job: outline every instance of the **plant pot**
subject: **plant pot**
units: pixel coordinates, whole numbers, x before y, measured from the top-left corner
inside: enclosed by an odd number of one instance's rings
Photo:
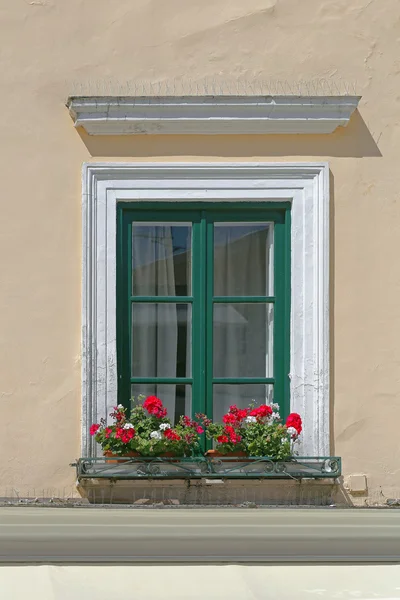
[[[158,457],[163,458],[175,458],[175,460],[171,460],[171,462],[179,462],[179,457],[177,457],[177,454],[173,451],[165,451],[167,452],[160,453],[158,456]]]
[[[248,454],[244,451],[239,450],[226,453],[223,453],[217,450],[212,449],[214,450],[208,450],[205,455],[206,457],[213,458],[224,458],[235,459],[239,460],[239,457],[248,457]]]
[[[103,453],[104,457],[116,459],[120,459],[118,460],[106,460],[107,463],[120,464],[128,461],[130,459],[127,457],[140,457],[139,453],[135,451],[128,452],[122,456],[117,455],[113,453],[113,452],[109,450],[105,450]]]

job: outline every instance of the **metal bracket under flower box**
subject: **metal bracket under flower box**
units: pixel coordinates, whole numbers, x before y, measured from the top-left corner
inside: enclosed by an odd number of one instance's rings
[[[81,458],[70,466],[76,466],[78,480],[96,478],[122,480],[134,480],[147,478],[156,479],[198,479],[203,478],[262,479],[269,478],[273,479],[336,478],[341,475],[341,457],[296,457],[285,461],[273,460],[267,457],[247,457],[243,458],[221,457],[166,458],[156,457],[138,457],[128,458],[122,457],[110,459],[102,457],[100,458]]]

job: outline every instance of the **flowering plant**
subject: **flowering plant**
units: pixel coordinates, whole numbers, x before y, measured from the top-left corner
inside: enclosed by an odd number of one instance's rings
[[[279,414],[279,404],[263,405],[256,407],[252,405],[245,409],[240,409],[235,405],[231,406],[228,412],[223,416],[222,423],[210,423],[207,428],[207,437],[216,443],[216,450],[224,454],[241,451],[251,456],[265,456],[278,460],[285,460],[294,454],[294,444],[302,430],[301,416],[296,413],[290,413],[284,425]]]
[[[132,452],[137,452],[143,456],[155,456],[170,454],[177,456],[190,456],[200,451],[199,439],[204,430],[200,422],[191,419],[185,416],[180,419],[174,428],[167,416],[167,411],[158,397],[152,396],[145,398],[141,396],[138,403],[131,411],[129,419],[126,414],[127,410],[120,404],[110,415],[114,419],[114,423],[109,427],[103,418],[99,423],[91,426],[90,433],[95,436],[95,440],[101,445],[104,451],[110,451],[118,455],[122,456]]]
[[[101,445],[104,451],[109,451],[117,455],[125,455],[135,450],[134,441],[136,432],[133,424],[128,421],[126,417],[126,409],[121,405],[117,405],[110,414],[113,420],[113,424],[107,424],[106,420],[102,418],[99,424],[93,424],[90,428],[90,435],[94,436],[97,443]]]
[[[233,452],[244,451],[245,447],[243,438],[244,428],[244,421],[248,414],[248,409],[238,409],[236,405],[230,406],[230,408],[228,413],[223,416],[223,423],[216,423],[209,421],[206,427],[206,435],[208,439],[212,439],[216,445],[216,450],[224,454]]]

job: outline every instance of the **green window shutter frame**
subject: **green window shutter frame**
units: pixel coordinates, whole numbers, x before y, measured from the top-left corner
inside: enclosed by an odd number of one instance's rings
[[[116,316],[117,338],[118,403],[130,408],[131,383],[186,383],[192,385],[192,413],[203,412],[212,417],[213,407],[213,383],[239,383],[243,384],[270,383],[274,385],[274,399],[280,404],[282,416],[286,417],[290,409],[290,283],[291,253],[290,240],[291,216],[290,203],[230,202],[217,203],[201,202],[182,203],[146,202],[120,202],[117,206],[117,312]],[[131,338],[132,334],[131,313],[132,302],[184,302],[192,305],[192,367],[191,378],[163,378],[155,377],[143,378],[131,377]],[[213,378],[213,307],[215,303],[244,302],[249,303],[274,303],[273,354],[273,378]],[[274,295],[270,297],[245,296],[235,297],[230,296],[218,297],[213,296],[213,262],[214,245],[213,236],[214,224],[220,222],[241,223],[274,222]],[[132,296],[132,222],[183,222],[192,224],[192,295],[187,297],[175,296]]]

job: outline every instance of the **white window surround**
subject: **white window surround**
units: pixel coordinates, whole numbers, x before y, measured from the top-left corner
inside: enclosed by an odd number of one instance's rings
[[[330,454],[329,399],[329,168],[327,163],[86,163],[83,168],[83,300],[82,341],[82,456],[94,456],[97,451],[89,432],[90,424],[108,415],[117,400],[116,327],[116,202],[131,201],[261,201],[290,201],[292,206],[291,255],[291,410],[299,413],[303,416],[304,430],[300,451],[303,455],[322,456]]]

